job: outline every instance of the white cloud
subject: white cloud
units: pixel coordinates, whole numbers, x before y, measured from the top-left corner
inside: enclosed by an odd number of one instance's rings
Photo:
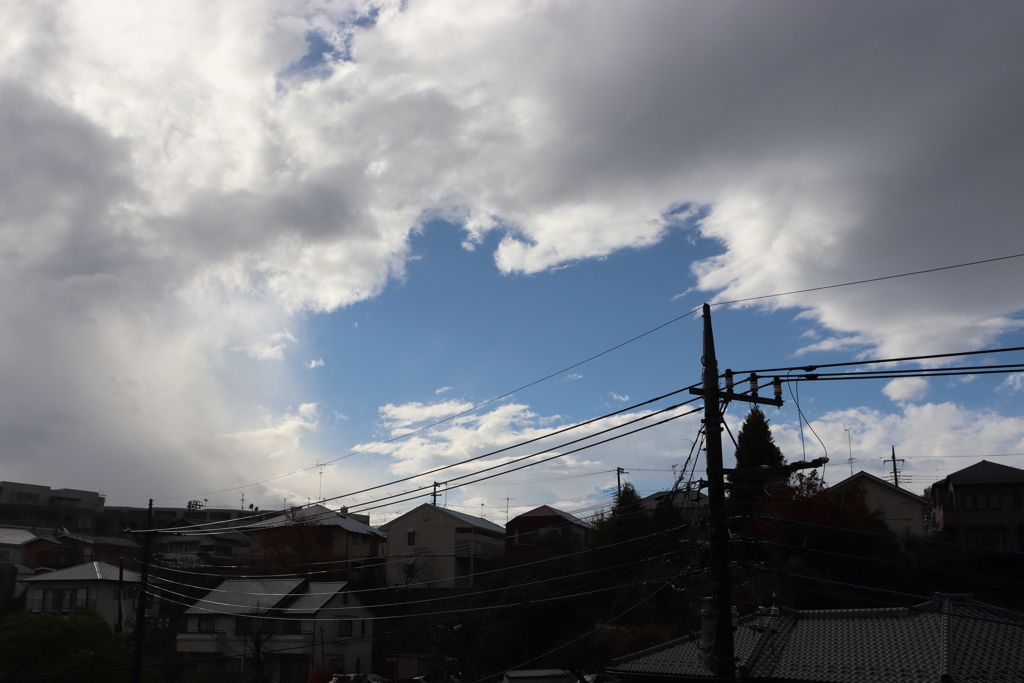
[[[237,461],[193,455],[223,434],[251,432],[250,380],[223,351],[236,348],[259,360],[283,360],[299,321],[293,312],[330,310],[374,297],[404,272],[410,231],[433,215],[460,221],[469,247],[498,232],[495,265],[504,273],[532,273],[659,242],[680,220],[672,207],[706,210],[698,230],[724,252],[695,266],[700,286],[730,299],[892,274],[1017,252],[1023,198],[1019,122],[1024,116],[1012,66],[1024,62],[1020,6],[933,5],[925,25],[915,4],[667,4],[648,5],[447,1],[384,2],[372,28],[351,23],[370,6],[362,2],[283,5],[189,2],[127,6],[98,1],[71,4],[9,3],[0,7],[5,39],[0,47],[0,328],[13,331],[0,362],[9,409],[1,421],[5,471],[14,479],[54,453],[79,453],[112,467],[75,466],[82,486],[131,490],[125,463],[141,448],[151,453],[167,487],[237,471]],[[811,349],[872,346],[885,355],[981,347],[1024,324],[1017,318],[1024,268],[1007,263],[778,299],[759,305],[800,307],[825,335]],[[314,33],[336,46],[337,54],[310,71],[297,70]],[[291,397],[300,392],[281,368],[258,367],[262,381]],[[89,484],[99,471],[114,472],[110,480]]]
[[[322,358],[317,358],[319,359],[312,360],[305,366],[309,369],[314,369],[318,367],[321,367],[325,365],[325,363]]]
[[[810,423],[825,444],[831,461],[826,468],[827,481],[836,483],[850,474],[848,459],[850,450],[855,458],[854,471],[863,470],[881,477],[890,469],[884,462],[895,445],[897,458],[904,458],[904,480],[911,489],[919,493],[928,485],[954,471],[962,469],[985,458],[1015,467],[1024,467],[1024,457],[999,457],[999,453],[1020,453],[1024,447],[1024,418],[981,410],[972,410],[950,402],[944,403],[903,403],[897,412],[889,413],[862,407],[830,412]],[[773,435],[789,461],[800,459],[802,454],[797,424],[793,423],[773,424]],[[808,460],[823,455],[822,446],[805,426],[805,438]],[[851,429],[848,443],[846,428]]]
[[[439,395],[440,394],[444,393],[451,390],[453,388],[449,386],[444,386],[435,390],[435,394]]]
[[[629,400],[629,395],[619,395],[614,392],[609,392],[610,396],[617,401],[624,402]]]
[[[921,378],[914,378],[909,377],[894,379],[887,383],[882,392],[889,398],[895,402],[918,401],[924,398],[927,394],[930,387],[928,380]]]
[[[285,414],[273,419],[267,419],[267,426],[257,429],[223,435],[222,439],[238,450],[243,457],[267,457],[278,458],[298,451],[302,437],[318,428],[318,412],[316,403],[305,403],[294,413]]]
[[[266,335],[259,339],[251,341],[233,349],[246,352],[251,357],[258,360],[284,360],[284,350],[286,346],[297,341],[295,337],[285,330]],[[311,363],[310,367],[314,367]]]
[[[1014,373],[1009,375],[1003,380],[998,387],[998,389],[1012,392],[1024,391],[1024,373]]]

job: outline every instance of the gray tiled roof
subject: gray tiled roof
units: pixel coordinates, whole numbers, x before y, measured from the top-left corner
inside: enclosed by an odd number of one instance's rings
[[[97,580],[110,581],[119,581],[119,567],[105,562],[94,561],[34,576],[24,580],[33,582],[42,581],[93,581]],[[141,574],[127,569],[124,572],[124,580],[130,582],[137,582],[141,580]]]
[[[15,528],[0,528],[0,545],[20,545],[35,538],[36,534],[25,529]]]
[[[748,670],[749,680],[824,681],[839,683],[881,683],[891,681],[933,683],[951,675],[953,681],[1024,681],[1024,622],[960,596],[944,596],[944,600],[931,601],[915,607],[871,610],[782,611],[778,633],[754,631],[752,620],[745,620],[735,632],[737,660]],[[616,661],[609,670],[623,674],[693,677],[711,677],[711,673],[701,660],[698,648],[699,637],[681,639]]]
[[[1024,469],[1017,468],[983,460],[966,468],[950,474],[948,478],[954,485],[961,484],[983,484],[1024,482]]]
[[[187,610],[184,614],[212,614],[239,615],[249,614],[275,608],[294,592],[304,585],[305,579],[272,579],[226,580]]]
[[[299,594],[293,601],[283,607],[290,613],[314,613],[320,609],[349,583],[347,582],[310,582],[308,593]]]
[[[464,522],[473,526],[500,533],[504,534],[505,530],[504,528],[483,518],[474,516],[459,512],[446,508],[438,508],[443,512],[451,515]]]
[[[545,505],[543,505],[520,515],[515,518],[516,519],[527,517],[550,516],[558,516],[575,525],[590,529],[594,527],[590,524],[582,520],[567,512]]]
[[[255,528],[274,528],[290,524],[292,519],[313,519],[325,525],[338,526],[351,533],[375,536],[385,539],[386,533],[350,517],[346,514],[334,511],[322,505],[317,504],[309,507],[287,512],[268,519],[255,525]]]
[[[141,545],[133,539],[103,536],[90,536],[82,534],[68,532],[58,533],[58,538],[70,538],[85,543],[93,545],[122,547],[136,549],[141,548]]]

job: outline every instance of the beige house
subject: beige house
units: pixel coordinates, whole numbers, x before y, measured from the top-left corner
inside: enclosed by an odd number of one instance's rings
[[[869,510],[877,510],[881,512],[886,523],[895,534],[912,533],[918,535],[925,535],[925,515],[929,502],[924,498],[863,471],[861,471],[829,488],[825,492],[832,497],[858,486],[864,492],[866,505]]]
[[[473,586],[473,574],[480,571],[483,561],[505,552],[505,529],[485,519],[425,503],[417,508],[381,526],[381,530],[388,533],[386,548],[387,584],[391,586],[427,585],[444,588]]]
[[[130,625],[134,623],[135,593],[141,578],[139,573],[125,569],[121,584],[119,567],[104,562],[94,561],[55,571],[42,573],[26,579],[26,610],[34,612],[66,613],[94,608],[112,626],[117,626],[119,614],[119,603],[125,631],[130,630]]]
[[[260,658],[268,683],[288,683],[301,680],[302,673],[313,667],[327,667],[334,673],[369,674],[372,661],[372,614],[347,587],[347,582],[312,582],[299,578],[226,580],[184,612],[188,620],[186,631],[177,635],[177,651],[205,666],[229,672],[252,671]]]

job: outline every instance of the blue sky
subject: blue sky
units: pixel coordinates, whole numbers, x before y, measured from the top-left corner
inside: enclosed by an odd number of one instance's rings
[[[573,365],[710,301],[729,301],[1022,253],[1024,147],[1018,66],[1024,59],[1020,5],[940,3],[705,3],[381,1],[177,4],[173,6],[15,5],[0,9],[8,45],[0,55],[0,352],[0,463],[3,479],[103,491],[111,504],[182,504],[191,498],[272,507],[375,485],[540,435],[692,383],[699,378],[700,320],[695,316],[458,419],[390,445],[374,445]],[[750,368],[1022,345],[1022,268],[1009,261],[714,309],[721,368]],[[988,454],[1024,453],[1023,382],[1019,376],[806,384],[801,391],[803,411],[832,457],[826,479],[846,474],[847,427],[857,466],[881,475],[881,460],[895,444],[914,491]],[[493,512],[545,502],[576,510],[601,503],[620,465],[643,492],[667,487],[697,428],[689,418],[488,483],[449,492],[448,504]],[[769,415],[787,457],[802,457],[799,424],[792,403]],[[808,457],[823,448],[805,432]],[[375,523],[401,507],[373,510]],[[1024,467],[1024,455],[998,461]],[[338,502],[367,506],[366,496]]]

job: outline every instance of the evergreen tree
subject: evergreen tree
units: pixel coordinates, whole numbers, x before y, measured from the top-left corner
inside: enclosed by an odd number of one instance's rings
[[[762,410],[755,406],[748,413],[738,434],[735,454],[737,470],[753,470],[785,466],[786,461],[780,449],[775,443],[766,417]],[[729,475],[732,502],[742,505],[750,505],[756,499],[762,499],[769,484],[767,477]]]
[[[744,421],[737,438],[737,447],[735,452],[736,462],[736,467],[742,469],[752,469],[764,466],[769,467],[777,467],[787,464],[780,449],[775,443],[769,425],[769,421],[761,409],[755,406],[750,411]]]

